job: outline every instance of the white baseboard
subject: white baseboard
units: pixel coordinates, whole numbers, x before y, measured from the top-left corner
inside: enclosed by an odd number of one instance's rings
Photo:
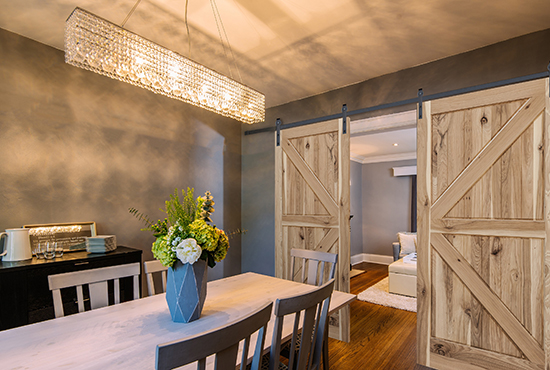
[[[351,256],[351,264],[354,265],[363,262],[367,262],[388,265],[395,261],[393,261],[393,256],[370,254],[361,253],[363,254],[359,254]]]

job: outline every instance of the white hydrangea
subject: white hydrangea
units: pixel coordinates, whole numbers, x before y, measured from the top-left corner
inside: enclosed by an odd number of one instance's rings
[[[202,250],[197,243],[195,239],[189,238],[184,240],[174,248],[177,257],[183,264],[187,263],[194,264],[199,258],[202,252]]]

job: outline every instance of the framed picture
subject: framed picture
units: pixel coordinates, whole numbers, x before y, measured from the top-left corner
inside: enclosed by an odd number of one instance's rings
[[[74,222],[72,223],[38,224],[32,225],[24,225],[23,227],[30,229],[29,232],[31,248],[33,248],[39,244],[37,243],[49,241],[58,243],[58,247],[61,245],[64,251],[86,250],[85,239],[87,237],[92,237],[97,235],[95,222]]]

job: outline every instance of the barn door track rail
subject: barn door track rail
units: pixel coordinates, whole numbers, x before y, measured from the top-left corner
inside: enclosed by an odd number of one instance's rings
[[[344,118],[343,133],[345,134],[347,130],[346,118],[350,116],[367,113],[379,110],[414,104],[418,104],[418,109],[419,119],[422,119],[422,106],[424,101],[428,101],[485,90],[508,85],[545,78],[550,76],[550,62],[546,71],[534,74],[494,82],[433,94],[424,96],[422,87],[418,90],[417,97],[400,101],[389,103],[348,111],[346,104],[343,104],[341,113],[339,113],[315,118],[286,124],[282,124],[282,118],[277,118],[275,127],[268,127],[260,129],[245,131],[244,135],[251,135],[266,132],[276,132],[280,133],[280,130],[321,122]],[[277,145],[281,144],[277,139]]]

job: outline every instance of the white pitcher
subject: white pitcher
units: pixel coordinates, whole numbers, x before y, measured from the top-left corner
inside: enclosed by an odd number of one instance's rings
[[[15,228],[13,229],[6,229],[6,232],[0,233],[0,238],[4,238],[4,251],[0,255],[2,257],[2,261],[18,261],[30,259],[32,258],[29,236],[29,228]]]

